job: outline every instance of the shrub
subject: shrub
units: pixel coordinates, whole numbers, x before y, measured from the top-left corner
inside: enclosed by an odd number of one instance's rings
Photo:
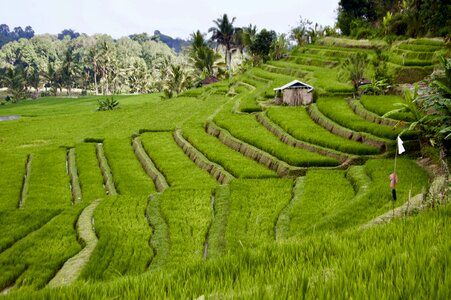
[[[99,111],[116,110],[120,108],[119,106],[119,102],[112,97],[108,97],[110,98],[102,99],[98,99],[97,102],[98,102],[98,106],[96,110]]]

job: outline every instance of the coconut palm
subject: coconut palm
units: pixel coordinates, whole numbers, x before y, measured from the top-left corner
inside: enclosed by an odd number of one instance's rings
[[[4,75],[0,77],[0,78],[3,83],[8,89],[8,93],[11,98],[13,102],[25,98],[26,94],[27,94],[26,89],[24,75],[19,69],[15,68],[8,68]]]
[[[207,44],[202,34],[199,30],[192,34],[192,38],[193,42],[189,50],[189,56],[192,63],[194,67],[198,70],[202,77],[206,77],[214,75],[219,72],[220,66],[217,61],[220,57],[220,55],[214,52]]]
[[[171,99],[174,94],[177,95],[182,92],[186,90],[191,86],[192,78],[184,68],[180,65],[170,64],[168,72],[168,76],[164,90],[165,96]]]
[[[240,29],[233,26],[235,20],[235,16],[230,22],[226,13],[220,18],[213,21],[216,26],[209,29],[209,32],[212,32],[212,36],[211,39],[224,47],[225,55],[225,62],[227,66],[230,74],[231,72],[232,50],[236,48],[237,39],[236,36]]]

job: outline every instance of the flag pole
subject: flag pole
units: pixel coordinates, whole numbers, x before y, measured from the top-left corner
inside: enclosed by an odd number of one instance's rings
[[[393,174],[395,177],[396,179],[396,167],[398,151],[398,146],[399,148],[398,142],[398,138],[397,136],[396,143],[395,154],[394,165],[394,169]],[[393,198],[392,200],[392,220],[394,220],[395,216],[395,211],[394,204],[395,200]]]
[[[394,163],[394,172],[392,173],[396,174],[397,159],[397,155],[399,150],[398,149],[398,142],[396,142],[395,156]]]

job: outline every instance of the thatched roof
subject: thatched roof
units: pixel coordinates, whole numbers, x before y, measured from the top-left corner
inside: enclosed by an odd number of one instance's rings
[[[282,87],[274,88],[274,91],[282,91],[286,89],[307,89],[309,92],[313,90],[314,88],[311,86],[298,80],[293,80],[292,82],[288,83]]]

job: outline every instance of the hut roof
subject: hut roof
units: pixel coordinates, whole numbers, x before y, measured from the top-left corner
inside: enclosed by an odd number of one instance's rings
[[[309,85],[298,80],[293,80],[292,82],[288,83],[282,87],[274,88],[274,91],[282,91],[286,89],[305,89],[309,90],[309,92],[313,90],[313,87]]]

